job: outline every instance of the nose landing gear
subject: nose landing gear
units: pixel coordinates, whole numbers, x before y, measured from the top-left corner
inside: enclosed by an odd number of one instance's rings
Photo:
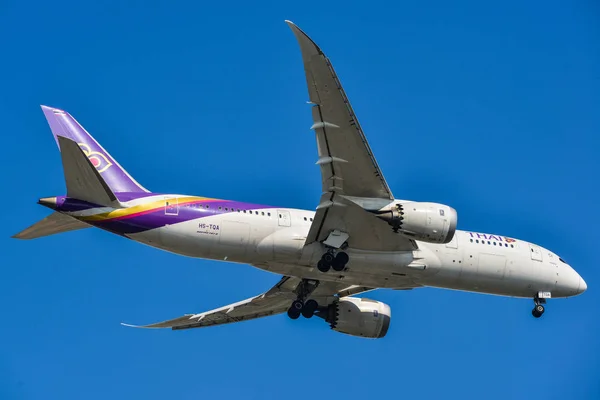
[[[532,311],[532,315],[536,318],[538,318],[542,316],[545,310],[545,308],[543,305],[539,304],[540,305],[535,305],[534,309]]]
[[[544,304],[546,304],[546,299],[545,297],[541,297],[537,294],[534,298],[534,303],[535,305],[532,311],[532,313],[533,317],[538,318],[539,318],[544,314],[545,310]]]

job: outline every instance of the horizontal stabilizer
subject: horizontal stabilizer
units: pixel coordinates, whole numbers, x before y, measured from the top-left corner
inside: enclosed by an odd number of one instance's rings
[[[58,212],[54,212],[54,213],[22,231],[14,235],[13,238],[22,239],[34,239],[59,233],[82,229],[90,227],[91,226],[74,218]]]
[[[119,203],[115,195],[97,170],[93,165],[77,143],[70,139],[58,135],[57,139],[60,147],[64,173],[67,189],[67,196],[73,198],[96,204],[107,206],[119,206]]]

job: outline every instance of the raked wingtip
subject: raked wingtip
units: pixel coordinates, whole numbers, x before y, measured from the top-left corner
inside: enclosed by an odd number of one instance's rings
[[[125,322],[121,322],[120,325],[127,327],[136,328],[143,328],[143,326],[136,325],[124,323]]]

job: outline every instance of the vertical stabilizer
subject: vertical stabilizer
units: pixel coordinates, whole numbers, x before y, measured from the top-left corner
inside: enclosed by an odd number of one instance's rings
[[[149,192],[135,181],[74,118],[69,114],[62,110],[45,106],[41,106],[56,141],[60,149],[59,138],[64,138],[69,139],[76,143],[113,193],[124,192]]]
[[[67,191],[67,196],[76,199],[82,200],[94,204],[119,207],[120,205],[114,193],[103,178],[100,173],[76,142],[70,139],[63,137],[59,137],[58,140],[62,159],[64,175]]]

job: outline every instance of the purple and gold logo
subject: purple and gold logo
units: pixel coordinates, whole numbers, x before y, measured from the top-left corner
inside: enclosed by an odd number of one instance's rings
[[[91,151],[90,147],[87,145],[82,143],[78,143],[78,144],[83,152],[88,158],[92,164],[97,170],[98,172],[102,173],[113,165],[107,158],[104,154],[95,151]]]

